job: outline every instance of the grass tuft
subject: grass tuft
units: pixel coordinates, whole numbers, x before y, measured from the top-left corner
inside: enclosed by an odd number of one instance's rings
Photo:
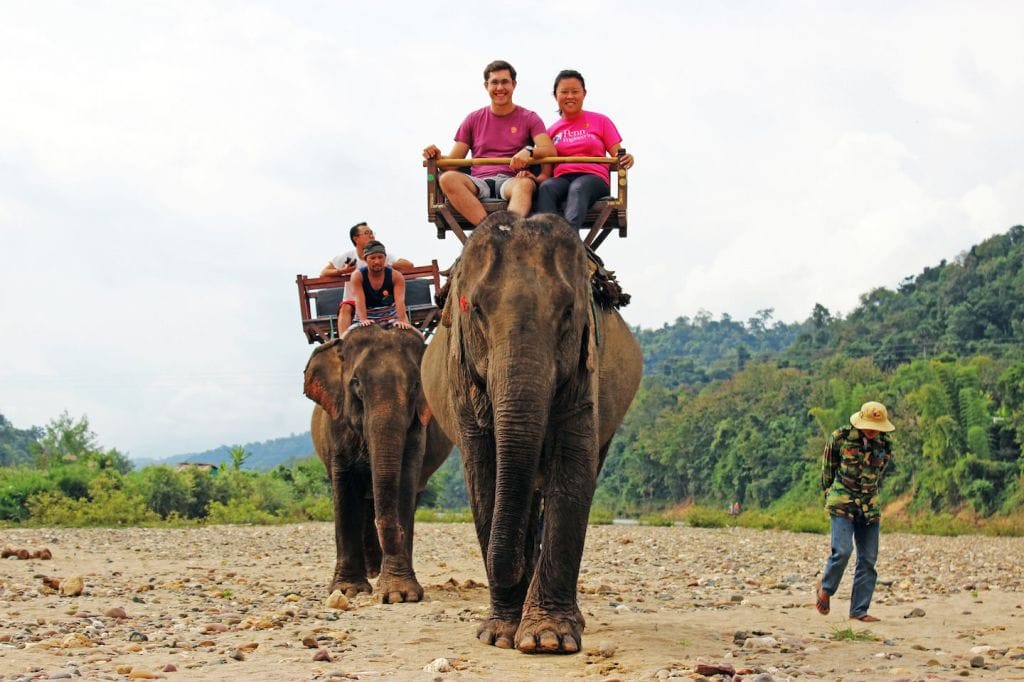
[[[867,629],[859,630],[855,630],[850,626],[845,628],[835,628],[832,632],[831,639],[835,641],[877,641],[879,638]]]

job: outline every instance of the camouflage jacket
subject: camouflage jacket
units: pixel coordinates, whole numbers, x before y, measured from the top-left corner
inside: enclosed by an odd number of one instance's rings
[[[821,468],[821,481],[823,490],[827,490],[825,507],[831,515],[854,519],[861,514],[868,523],[878,522],[880,514],[878,495],[881,479],[892,457],[891,437],[886,433],[880,433],[875,440],[868,440],[855,428],[849,426],[834,431],[828,439],[823,454]]]

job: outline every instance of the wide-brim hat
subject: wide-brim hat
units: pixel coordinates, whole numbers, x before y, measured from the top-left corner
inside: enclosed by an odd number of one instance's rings
[[[890,432],[895,430],[895,426],[889,421],[886,407],[882,403],[870,401],[863,404],[859,411],[850,416],[850,423],[857,429],[872,430],[883,432]]]

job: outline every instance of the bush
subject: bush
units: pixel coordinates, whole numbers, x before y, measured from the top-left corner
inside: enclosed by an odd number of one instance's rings
[[[666,515],[650,513],[639,516],[639,520],[642,525],[653,526],[669,527],[674,525],[674,519]]]
[[[54,489],[55,485],[45,472],[37,470],[20,467],[18,468],[0,468],[0,520],[19,521],[25,521],[30,517],[30,511],[26,504],[28,499],[37,494]]]
[[[233,499],[225,504],[217,501],[211,502],[207,522],[214,524],[270,524],[282,522],[281,520],[258,508],[251,499],[242,500]]]
[[[64,496],[75,499],[89,498],[89,481],[96,476],[97,472],[89,469],[84,463],[66,466],[62,466],[56,469],[56,485]]]
[[[590,510],[588,521],[589,525],[609,525],[613,523],[615,515],[611,509],[603,506],[592,506]]]
[[[333,521],[333,500],[329,497],[312,497],[311,496],[302,499],[298,505],[302,518],[314,521]]]
[[[167,518],[172,512],[182,516],[188,515],[192,498],[189,484],[190,480],[183,475],[167,466],[152,466],[145,468],[142,472],[142,481],[140,486],[148,507],[162,518]]]
[[[55,490],[42,492],[30,497],[27,503],[31,521],[39,525],[82,526],[103,526],[142,525],[159,520],[159,516],[147,508],[144,498],[140,495],[132,494],[117,487],[117,482],[104,475],[90,482],[89,493],[91,498],[71,499]]]
[[[416,522],[431,523],[452,523],[473,522],[472,515],[470,509],[452,510],[440,510],[429,508],[421,508],[416,511],[415,518]]]
[[[722,528],[731,525],[731,518],[726,512],[711,508],[694,506],[684,513],[684,521],[689,525],[694,527],[709,528]]]

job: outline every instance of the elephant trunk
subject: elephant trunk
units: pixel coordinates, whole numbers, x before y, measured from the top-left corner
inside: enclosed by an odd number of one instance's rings
[[[399,505],[403,458],[405,447],[405,429],[400,427],[409,419],[404,410],[398,410],[375,413],[366,417],[365,432],[371,466],[375,521],[382,550],[387,555],[400,554],[405,541],[403,527],[400,521]]]
[[[526,532],[538,471],[538,466],[547,428],[548,413],[553,395],[554,379],[554,366],[548,353],[509,353],[499,364],[492,363],[488,377],[488,388],[492,403],[496,452],[496,474],[495,501],[488,549],[487,564],[492,581],[499,587],[511,587],[521,582],[525,570]]]

